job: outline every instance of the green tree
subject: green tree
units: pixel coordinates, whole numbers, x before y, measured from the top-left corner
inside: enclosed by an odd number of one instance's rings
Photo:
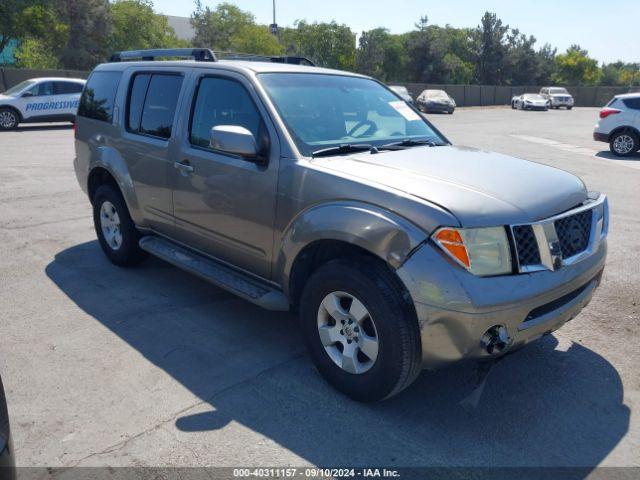
[[[507,48],[505,54],[503,71],[504,75],[503,79],[507,84],[514,85],[525,85],[530,84],[535,77],[539,67],[536,52],[534,48],[536,41],[535,37],[523,34],[517,29],[513,29],[507,36]]]
[[[188,46],[188,42],[178,39],[173,29],[168,24],[167,17],[154,13],[152,0],[117,0],[111,6],[110,12],[113,24],[112,34],[110,38],[110,50],[115,51],[137,49],[183,47]]]
[[[507,48],[507,34],[509,31],[509,26],[502,23],[495,13],[486,12],[481,19],[481,23],[475,30],[473,36],[474,37],[476,61],[476,81],[481,84],[500,85],[504,83],[505,59]]]
[[[270,31],[269,27],[265,25],[246,25],[237,34],[232,37],[230,49],[234,51],[252,53],[264,55],[281,55],[284,49],[275,36]]]
[[[428,18],[426,15],[419,18],[419,22],[415,24],[416,30],[408,33],[405,39],[406,43],[407,54],[409,58],[407,68],[409,80],[417,82],[422,82],[429,81],[430,71],[433,66],[433,59],[431,49],[430,35],[428,29]]]
[[[579,45],[571,45],[564,54],[557,55],[555,60],[556,66],[556,71],[552,77],[554,82],[563,85],[597,85],[601,76],[601,71],[596,60],[589,57],[587,50],[582,49]]]
[[[555,60],[557,49],[548,44],[547,43],[536,52],[537,68],[534,77],[531,82],[535,85],[548,85],[552,83],[552,78],[555,72]]]
[[[42,69],[57,69],[62,67],[55,52],[41,40],[34,38],[25,38],[20,44],[15,53],[16,65],[19,68]]]
[[[281,38],[287,54],[307,57],[321,66],[346,70],[351,70],[355,69],[356,46],[355,35],[348,26],[333,21],[328,23],[322,22],[309,23],[305,21],[297,21],[294,29],[282,29]]]
[[[61,22],[69,26],[69,39],[60,51],[60,60],[64,67],[71,69],[90,70],[98,63],[105,61],[108,57],[110,46],[109,42],[112,26],[108,0],[56,0],[53,4],[56,13]]]
[[[232,4],[225,2],[220,4],[213,10],[208,7],[203,7],[200,0],[196,0],[195,5],[195,10],[192,14],[191,19],[191,23],[194,28],[195,32],[193,43],[196,47],[203,47],[212,48],[216,50],[231,50],[234,43],[242,33],[247,31],[247,28],[255,25],[255,21],[254,17],[251,13],[244,11]]]

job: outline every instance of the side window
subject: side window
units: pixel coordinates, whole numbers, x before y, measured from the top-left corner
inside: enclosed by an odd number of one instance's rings
[[[203,77],[200,82],[194,104],[190,132],[190,141],[193,145],[207,148],[209,145],[211,128],[220,125],[230,125],[241,126],[252,132],[259,145],[266,132],[261,116],[248,92],[242,84],[235,80],[211,77]]]
[[[113,109],[115,97],[121,76],[121,72],[99,71],[91,74],[81,97],[77,115],[107,122],[112,122]]]
[[[627,107],[634,110],[640,110],[640,97],[638,98],[632,98],[624,99],[623,102],[625,105]]]
[[[56,95],[69,94],[76,94],[82,92],[83,85],[79,83],[71,82],[58,81],[54,83],[54,91]]]
[[[130,89],[127,119],[127,130],[136,133],[140,133],[166,139],[170,138],[178,99],[182,83],[182,76],[174,74],[160,74],[142,73],[134,76]]]
[[[48,81],[42,82],[37,84],[28,90],[30,92],[35,96],[42,96],[53,95],[54,89],[53,82]]]

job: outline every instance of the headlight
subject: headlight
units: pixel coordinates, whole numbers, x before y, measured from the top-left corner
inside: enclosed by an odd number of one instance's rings
[[[474,228],[451,228],[445,227],[438,230],[433,234],[432,239],[446,254],[472,274],[480,276],[488,276],[512,273],[512,265],[509,241],[504,227]]]

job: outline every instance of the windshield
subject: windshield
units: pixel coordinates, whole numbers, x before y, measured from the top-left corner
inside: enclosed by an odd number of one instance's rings
[[[449,100],[449,96],[448,95],[445,91],[441,90],[425,90],[424,95],[428,98],[442,100]]]
[[[402,86],[390,86],[389,88],[399,94],[404,95],[408,95],[409,93],[406,87]]]
[[[564,88],[552,88],[549,90],[550,94],[568,94],[568,91]]]
[[[541,95],[537,94],[525,94],[524,97],[525,99],[530,100],[544,100],[544,99]]]
[[[18,84],[5,91],[4,94],[10,96],[20,92],[24,89],[31,86],[35,84],[36,82],[32,80],[28,80],[21,82]]]
[[[335,75],[299,73],[263,73],[258,76],[301,153],[307,156],[320,149],[349,144],[367,144],[378,146],[406,139],[423,139],[441,145],[446,143],[415,110],[376,81],[365,78]]]

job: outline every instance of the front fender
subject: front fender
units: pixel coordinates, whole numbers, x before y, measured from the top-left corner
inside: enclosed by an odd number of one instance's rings
[[[394,213],[373,205],[356,202],[332,202],[311,207],[299,214],[287,227],[282,235],[274,277],[279,279],[284,290],[288,295],[290,274],[295,260],[303,249],[314,242],[322,240],[333,240],[346,242],[360,247],[377,256],[395,268],[399,267],[410,252],[427,238],[427,234],[418,227],[404,218]]]

